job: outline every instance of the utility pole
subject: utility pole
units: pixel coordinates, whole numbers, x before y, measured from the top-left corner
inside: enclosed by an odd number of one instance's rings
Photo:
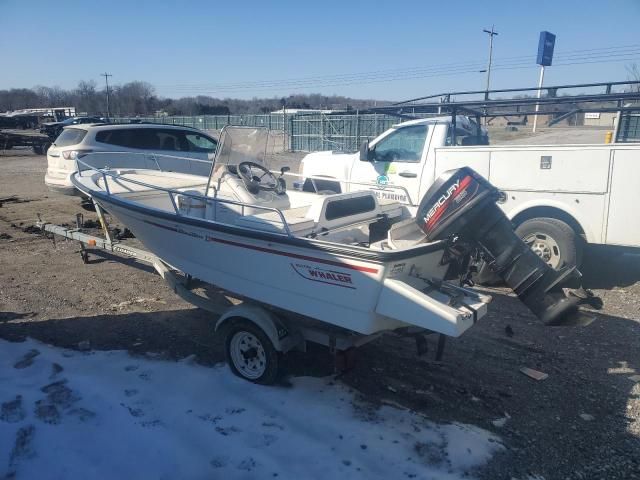
[[[105,77],[106,88],[107,108],[107,120],[110,120],[110,94],[108,81],[108,77],[114,76],[105,72],[106,73],[104,73],[100,75]]]
[[[491,73],[492,59],[493,37],[498,35],[498,32],[495,32],[493,24],[491,30],[484,29],[483,31],[489,35],[489,55],[488,62],[486,83],[485,100],[489,100],[490,79]]]

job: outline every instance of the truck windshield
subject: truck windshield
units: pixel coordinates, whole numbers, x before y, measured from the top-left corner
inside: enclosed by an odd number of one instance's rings
[[[386,162],[420,162],[425,143],[428,129],[428,125],[414,125],[397,129],[377,143],[374,150],[374,160]]]

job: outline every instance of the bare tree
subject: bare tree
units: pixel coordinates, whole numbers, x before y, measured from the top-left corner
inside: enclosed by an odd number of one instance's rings
[[[627,64],[626,68],[628,75],[628,80],[633,81],[640,81],[640,67],[635,63],[632,64],[628,65]],[[630,86],[631,91],[636,92],[640,92],[640,83]]]
[[[281,97],[243,99],[223,98],[201,95],[194,97],[185,97],[177,99],[163,99],[158,97],[154,87],[150,83],[142,81],[134,81],[120,85],[114,85],[110,88],[112,111],[122,116],[133,115],[150,115],[161,109],[172,115],[211,115],[267,113],[281,109],[282,101]],[[106,93],[103,89],[99,90],[95,81],[79,81],[75,89],[67,90],[57,87],[37,86],[31,89],[20,89],[0,90],[0,111],[41,107],[60,107],[67,106],[76,107],[78,112],[90,114],[104,114],[106,110]],[[342,96],[326,96],[318,94],[296,94],[286,97],[287,108],[334,109],[363,109],[376,105],[384,105],[388,102],[347,98]]]

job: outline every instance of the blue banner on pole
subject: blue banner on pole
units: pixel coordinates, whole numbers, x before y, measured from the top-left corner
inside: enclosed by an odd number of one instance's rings
[[[552,33],[545,31],[540,32],[540,33],[537,57],[536,63],[543,66],[549,66],[552,64],[552,60],[555,43],[556,36]]]

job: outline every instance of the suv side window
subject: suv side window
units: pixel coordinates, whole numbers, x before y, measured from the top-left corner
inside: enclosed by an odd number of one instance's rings
[[[130,148],[151,150],[155,150],[210,153],[215,152],[217,145],[215,141],[203,135],[196,132],[173,129],[149,128],[124,129],[102,130],[96,133],[95,139],[98,142]]]
[[[177,130],[164,129],[160,130],[154,130],[159,140],[159,149],[167,151],[183,151],[187,150],[185,142],[181,132]]]
[[[160,149],[161,145],[160,140],[157,133],[154,129],[143,128],[139,129],[130,131],[130,140],[132,148],[154,150]]]
[[[386,162],[409,162],[413,163],[420,162],[426,140],[428,125],[413,125],[399,128],[377,143],[374,148],[374,160]]]
[[[113,130],[102,130],[96,133],[95,138],[97,142],[105,143],[120,146],[127,147],[131,147],[130,134],[131,130],[127,129],[117,129]]]
[[[211,153],[215,152],[217,147],[217,143],[211,139],[201,134],[193,132],[183,132],[188,145],[189,151],[196,152],[202,152]]]
[[[141,128],[137,129],[125,129],[103,130],[96,133],[96,141],[98,142],[130,148],[141,149],[160,150],[161,144],[157,130],[150,128]]]

